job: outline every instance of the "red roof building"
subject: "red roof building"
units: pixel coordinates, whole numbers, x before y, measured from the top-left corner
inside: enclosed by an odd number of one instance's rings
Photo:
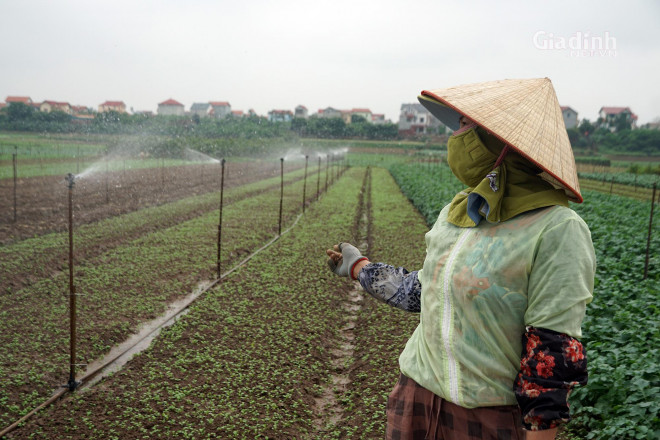
[[[169,99],[158,104],[158,108],[157,113],[160,115],[167,115],[184,116],[184,105],[173,99]]]
[[[98,113],[106,112],[113,111],[120,113],[126,113],[126,104],[122,101],[106,101],[99,105]]]
[[[32,101],[30,97],[12,96],[8,96],[5,101],[7,104],[16,103],[23,103],[27,105],[33,104],[32,103]]]

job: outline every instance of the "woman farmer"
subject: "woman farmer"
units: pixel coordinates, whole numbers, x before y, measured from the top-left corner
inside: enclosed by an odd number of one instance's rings
[[[372,263],[349,243],[341,243],[327,252],[331,269],[339,275],[353,277],[371,295],[395,307],[420,314],[420,322],[399,358],[401,375],[387,402],[387,439],[554,439],[559,424],[569,421],[567,398],[572,388],[587,382],[586,355],[579,340],[586,304],[592,300],[595,258],[588,226],[568,205],[568,201],[582,202],[573,155],[556,95],[549,78],[524,80],[504,80],[422,92],[419,101],[454,132],[448,141],[448,165],[459,180],[467,186],[442,210],[433,228],[426,235],[427,254],[422,269],[414,272],[381,263]]]

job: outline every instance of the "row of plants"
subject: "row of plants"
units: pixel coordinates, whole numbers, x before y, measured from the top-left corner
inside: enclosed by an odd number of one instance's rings
[[[590,191],[584,191],[585,203],[570,205],[590,226],[598,263],[593,301],[587,308],[587,314],[583,324],[583,339],[588,351],[590,376],[588,385],[576,391],[571,397],[574,419],[567,427],[582,438],[617,439],[641,439],[654,438],[660,431],[660,370],[657,362],[658,350],[650,341],[657,341],[660,336],[660,310],[657,306],[660,275],[660,229],[657,222],[653,225],[648,278],[643,279],[651,203]],[[430,226],[435,220],[439,211],[462,186],[455,178],[440,177],[438,169],[432,171],[410,164],[401,164],[391,167],[391,171],[404,192],[425,217]],[[450,173],[446,168],[443,177]]]
[[[162,332],[149,349],[133,358],[122,371],[111,376],[89,390],[68,398],[12,434],[8,438],[56,438],[69,439],[96,438],[166,438],[195,439],[216,438],[255,439],[334,438],[333,429],[315,409],[315,400],[324,386],[331,380],[328,368],[339,330],[343,324],[343,313],[338,305],[353,284],[328,272],[323,256],[326,244],[317,242],[320,232],[325,237],[346,237],[350,232],[363,172],[351,170],[342,179],[341,189],[335,186],[316,203],[311,205],[296,227],[232,274],[194,303],[187,314]],[[237,241],[248,240],[252,228],[243,227],[237,234]],[[250,206],[244,206],[243,215],[254,212]],[[200,263],[189,260],[191,267]]]
[[[123,340],[142,322],[161,314],[170,302],[192,291],[198,282],[215,277],[218,212],[214,211],[130,240],[118,246],[77,262],[75,280],[77,292],[82,295],[78,302],[79,329],[78,348],[80,363],[86,363],[108,352],[110,347]],[[19,290],[0,297],[0,376],[10,378],[0,386],[0,425],[8,424],[34,407],[65,379],[68,368],[68,295],[68,273],[64,270],[36,277]],[[223,267],[234,264],[277,234],[280,187],[228,204],[223,213],[223,240],[222,255]],[[3,266],[3,271],[10,270],[17,264],[30,264],[31,247],[37,245],[43,250],[65,244],[62,234],[44,237],[41,244],[38,239],[9,246],[5,249],[12,267]],[[288,185],[283,202],[283,217],[286,225],[301,211],[302,179]],[[166,207],[144,215],[142,211],[134,213],[134,224],[140,222],[139,216],[167,215]],[[91,224],[86,231],[91,242],[102,230],[94,231]],[[121,217],[110,220],[122,232]],[[308,190],[307,196],[310,201],[314,195]]]
[[[623,173],[614,173],[600,172],[590,173],[580,172],[577,176],[581,179],[585,179],[629,185],[646,188],[652,188],[655,183],[657,185],[660,180],[660,175],[646,174],[638,174],[625,172]]]

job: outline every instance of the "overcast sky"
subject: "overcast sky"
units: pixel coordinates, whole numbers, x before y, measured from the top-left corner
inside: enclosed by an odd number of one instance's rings
[[[660,117],[660,2],[652,0],[610,1],[516,1],[364,0],[111,0],[0,0],[0,101],[7,96],[30,96],[34,101],[53,100],[96,108],[106,100],[123,100],[129,109],[155,111],[158,103],[173,98],[184,104],[187,111],[194,102],[228,101],[234,111],[253,109],[264,116],[271,109],[291,109],[302,103],[312,113],[329,106],[339,109],[367,108],[397,122],[401,103],[415,102],[420,90],[508,78],[550,77],[561,104],[571,106],[581,117],[594,121],[601,106],[629,106],[643,124]],[[595,36],[603,41],[603,50],[592,52],[584,44]]]

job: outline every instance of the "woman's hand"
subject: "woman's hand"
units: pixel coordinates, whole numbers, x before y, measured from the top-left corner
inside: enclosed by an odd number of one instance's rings
[[[349,276],[356,281],[360,269],[369,263],[368,259],[361,255],[360,251],[354,246],[348,243],[341,243],[338,245],[333,246],[333,249],[328,249],[326,252],[329,257],[328,264],[331,270],[339,276]]]

